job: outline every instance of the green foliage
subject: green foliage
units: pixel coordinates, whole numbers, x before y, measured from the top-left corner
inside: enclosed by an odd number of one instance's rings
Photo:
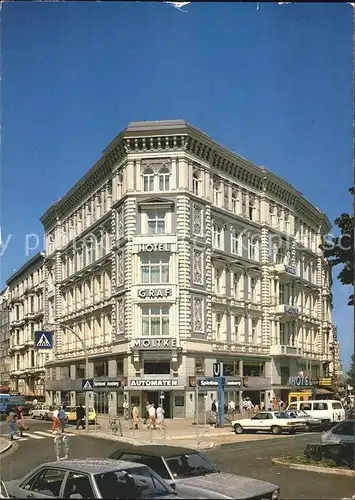
[[[329,240],[324,241],[323,248],[325,256],[332,267],[338,266],[339,264],[343,265],[342,269],[336,278],[344,285],[354,285],[354,251],[355,216],[343,213],[334,221],[340,230],[340,235]],[[349,301],[348,305],[354,306],[354,293],[349,297]],[[355,194],[355,188],[350,188],[350,193]]]
[[[330,459],[312,460],[304,456],[286,456],[281,458],[281,460],[290,464],[312,465],[315,466],[330,468],[343,468],[345,467],[338,464],[334,461]]]
[[[354,353],[351,357],[351,365],[350,370],[347,374],[349,378],[347,382],[347,383],[353,387],[355,387],[355,355]]]

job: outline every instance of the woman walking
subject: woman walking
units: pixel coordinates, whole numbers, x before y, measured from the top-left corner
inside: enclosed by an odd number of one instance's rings
[[[7,416],[7,421],[9,425],[9,430],[10,440],[13,440],[15,435],[17,431],[16,414],[12,411],[10,411],[8,417]]]
[[[135,430],[138,430],[139,420],[139,411],[137,407],[138,406],[133,406],[132,410],[132,414],[133,426]]]
[[[156,412],[156,422],[159,428],[164,426],[164,412],[165,414],[163,407],[160,405],[158,405]]]

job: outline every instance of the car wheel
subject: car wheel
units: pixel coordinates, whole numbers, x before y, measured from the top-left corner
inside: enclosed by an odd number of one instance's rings
[[[308,424],[306,424],[305,429],[304,428],[305,432],[310,432],[311,430],[311,426]]]
[[[281,434],[282,430],[281,429],[279,426],[273,426],[271,427],[271,431],[274,435],[278,435]]]
[[[36,417],[33,413],[32,415],[32,419],[36,419]]]
[[[242,434],[243,432],[243,427],[239,424],[235,424],[234,426],[234,430],[235,434]]]
[[[40,417],[41,420],[44,420],[45,419],[45,415],[41,414]]]

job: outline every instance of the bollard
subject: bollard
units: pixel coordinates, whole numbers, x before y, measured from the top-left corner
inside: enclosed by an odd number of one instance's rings
[[[64,459],[68,459],[70,447],[70,443],[69,439],[67,435],[64,435],[62,441],[64,449],[64,455],[65,453]]]
[[[59,435],[54,438],[54,447],[57,461],[61,460],[60,459],[61,451],[61,445],[62,447],[61,440],[61,436]]]
[[[63,458],[64,459],[68,459],[70,447],[70,443],[69,438],[67,435],[61,434],[57,435],[54,439],[54,445],[57,462]],[[64,451],[64,457],[61,457],[62,451]]]

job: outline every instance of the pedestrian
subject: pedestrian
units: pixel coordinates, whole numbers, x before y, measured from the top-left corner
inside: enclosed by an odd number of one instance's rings
[[[64,433],[65,427],[65,411],[63,406],[60,406],[58,412],[59,428],[61,433]]]
[[[150,405],[150,406],[148,410],[149,420],[149,428],[157,429],[156,428],[156,410],[154,404]]]
[[[149,419],[149,410],[150,404],[147,400],[146,407],[146,415],[143,423],[145,424],[143,425],[146,425]]]
[[[138,406],[133,406],[132,411],[132,415],[133,425],[135,430],[138,430],[139,422],[139,411],[137,407]]]
[[[164,422],[164,412],[165,414],[163,407],[160,405],[158,405],[156,412],[156,422],[158,426],[158,427],[163,426]]]
[[[78,430],[81,425],[82,429],[85,429],[85,426],[84,419],[86,415],[86,412],[84,408],[81,403],[80,403],[78,407],[76,409],[76,429]]]
[[[59,422],[58,415],[59,411],[58,409],[54,409],[52,413],[52,433],[56,433],[58,431],[59,427]]]
[[[129,407],[126,395],[123,403],[124,417],[124,419],[127,420],[129,419]]]
[[[211,410],[211,420],[213,424],[216,424],[217,416],[217,405],[215,400],[212,401]]]
[[[23,431],[26,430],[26,425],[24,420],[23,411],[23,407],[21,406],[19,407],[18,407],[16,415],[16,423],[18,427],[20,434],[21,438],[23,435]]]
[[[11,411],[10,411],[8,415],[6,420],[9,425],[9,431],[10,439],[13,440],[17,430],[16,420],[16,416],[15,412]]]

